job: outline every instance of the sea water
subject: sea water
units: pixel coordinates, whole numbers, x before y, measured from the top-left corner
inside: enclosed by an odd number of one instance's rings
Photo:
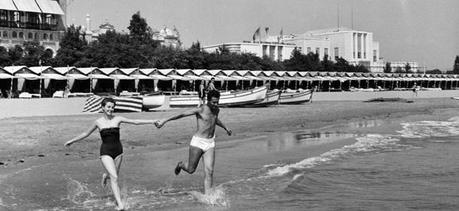
[[[459,210],[459,124],[458,117],[443,121],[423,121],[399,122],[396,130],[383,133],[368,132],[356,133],[346,133],[338,131],[293,131],[287,135],[272,136],[277,140],[265,141],[266,145],[260,148],[276,158],[257,165],[251,164],[249,173],[238,175],[237,179],[225,179],[208,195],[196,195],[201,189],[194,185],[176,187],[172,178],[165,181],[161,190],[145,188],[140,184],[130,186],[126,181],[121,181],[123,202],[132,210],[304,210]],[[109,190],[102,192],[92,185],[72,178],[71,174],[59,174],[55,177],[65,183],[66,187],[39,188],[43,193],[59,190],[61,197],[54,203],[29,202],[34,200],[26,193],[18,194],[17,187],[10,186],[1,196],[9,199],[0,201],[0,210],[20,210],[24,208],[29,210],[109,210],[115,207],[114,201]],[[337,139],[353,139],[350,143],[314,156],[302,155],[301,149],[317,142],[332,142]],[[356,122],[349,123],[351,128],[376,127],[389,123],[379,120],[374,121]],[[34,174],[41,173],[31,170]]]

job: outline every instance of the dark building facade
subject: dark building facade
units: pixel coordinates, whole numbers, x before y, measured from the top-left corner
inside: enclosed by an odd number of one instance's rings
[[[66,3],[65,1],[47,0],[0,0],[0,45],[8,49],[13,47],[16,45],[21,45],[27,41],[37,41],[48,51],[52,51],[53,55],[55,55],[59,47],[59,39],[63,36],[65,29],[65,14],[63,9]]]

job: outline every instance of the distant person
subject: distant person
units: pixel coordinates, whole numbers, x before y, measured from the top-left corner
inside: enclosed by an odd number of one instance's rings
[[[117,210],[124,210],[125,207],[121,199],[120,190],[118,183],[118,178],[123,156],[123,149],[120,140],[120,127],[121,123],[134,124],[134,125],[149,124],[154,124],[156,120],[129,119],[119,116],[113,115],[115,105],[115,101],[111,98],[104,98],[101,103],[103,114],[103,116],[95,121],[86,132],[85,132],[65,143],[67,147],[71,145],[75,142],[80,141],[87,137],[98,128],[99,130],[102,141],[100,149],[100,159],[106,171],[102,176],[102,184],[105,188],[108,179],[110,180],[111,188],[117,203]]]
[[[198,91],[198,95],[200,100],[198,107],[199,106],[205,103],[206,90],[205,86],[205,82],[203,79],[200,83]]]
[[[207,93],[208,92],[212,90],[218,91],[215,86],[215,79],[216,78],[212,77],[208,84],[208,85],[206,89]]]
[[[218,101],[219,103],[220,94],[218,91],[212,90],[207,93],[207,103],[197,108],[192,109],[179,114],[177,114],[165,119],[159,120],[155,123],[157,128],[161,128],[165,124],[170,121],[193,115],[195,115],[197,120],[197,130],[191,140],[189,150],[189,157],[188,162],[178,162],[174,171],[175,175],[179,175],[181,169],[190,174],[194,173],[199,163],[201,156],[203,161],[205,174],[204,179],[204,194],[209,194],[213,185],[213,174],[215,158],[215,130],[216,126],[219,126],[225,130],[228,135],[232,135],[232,131],[226,127],[218,117],[219,112]]]
[[[417,97],[418,95],[418,87],[416,83],[415,82],[412,88],[413,93],[413,97]]]

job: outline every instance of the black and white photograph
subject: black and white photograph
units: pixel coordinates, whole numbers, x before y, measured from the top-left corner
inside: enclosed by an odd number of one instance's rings
[[[0,211],[19,211],[192,210],[270,211],[337,210],[459,210],[459,72],[459,1],[453,0],[0,0]]]

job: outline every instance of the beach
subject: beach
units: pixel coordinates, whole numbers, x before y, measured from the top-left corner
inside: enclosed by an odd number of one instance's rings
[[[385,178],[377,180],[378,173],[387,174],[383,171],[372,171],[396,163],[411,165],[405,158],[398,160],[398,155],[387,156],[392,153],[403,153],[418,157],[416,146],[425,150],[430,148],[413,144],[400,133],[420,121],[449,122],[448,127],[455,127],[450,118],[458,116],[459,106],[457,101],[447,98],[418,98],[413,103],[393,102],[366,103],[361,101],[320,101],[299,105],[281,105],[263,108],[221,108],[220,119],[234,132],[233,136],[227,136],[223,129],[218,129],[216,134],[217,148],[216,155],[215,180],[221,201],[216,206],[198,202],[186,192],[202,190],[203,173],[201,163],[194,175],[181,174],[177,177],[173,175],[173,168],[178,161],[187,158],[189,141],[195,129],[196,120],[192,117],[171,122],[159,130],[152,125],[134,126],[122,125],[121,136],[125,154],[120,178],[123,196],[131,210],[201,210],[205,209],[230,210],[302,210],[307,209],[324,210],[347,209],[352,210],[361,209],[365,210],[410,209],[416,204],[417,196],[431,186],[423,183],[427,188],[405,193],[395,188],[394,180],[390,180],[392,189],[387,190],[372,183],[372,179],[383,182]],[[62,146],[66,141],[86,130],[100,114],[68,115],[5,118],[0,121],[1,140],[0,161],[0,187],[3,191],[0,195],[0,207],[9,210],[112,210],[115,204],[109,190],[101,187],[100,182],[102,168],[99,158],[99,133],[94,133],[84,141],[75,144],[68,148]],[[163,112],[119,113],[127,118],[154,119],[166,117],[184,109],[174,109]],[[455,188],[445,191],[445,196],[432,197],[427,194],[433,202],[424,208],[439,206],[437,202],[449,209],[458,208],[450,194],[454,194]],[[401,202],[393,203],[392,199],[376,193],[379,187],[382,193],[400,194],[400,199],[411,198]],[[456,181],[450,178],[451,173],[447,185],[458,187]],[[447,138],[456,136],[455,132],[444,132]],[[415,139],[431,139],[428,133]],[[456,158],[452,156],[447,158],[447,164]],[[161,194],[159,189],[166,190],[169,194]],[[434,171],[427,165],[426,173]],[[358,197],[359,193],[365,193],[366,197]],[[338,177],[343,172],[348,178]],[[452,139],[446,143],[456,144]],[[434,148],[445,148],[435,144]],[[336,199],[331,203],[326,200]]]

